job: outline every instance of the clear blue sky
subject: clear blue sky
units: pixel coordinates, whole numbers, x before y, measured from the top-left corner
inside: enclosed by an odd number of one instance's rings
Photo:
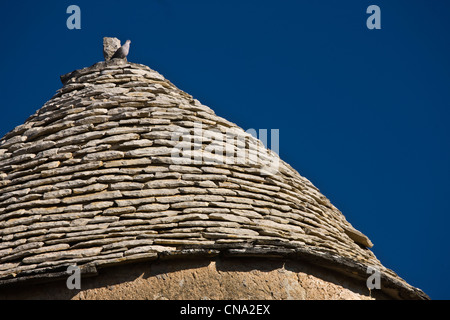
[[[450,1],[320,0],[316,1],[210,0],[175,1],[161,0],[137,1],[108,1],[0,1],[0,30],[3,49],[0,53],[2,68],[0,80],[1,109],[0,136],[22,123],[61,87],[59,76],[102,60],[102,36],[115,36],[123,40],[132,39],[129,61],[148,65],[222,116],[246,129],[280,129],[280,156],[316,185],[344,214],[353,225],[371,238],[374,252],[384,265],[394,270],[409,283],[422,289],[434,299],[449,299],[450,250],[446,241],[449,233],[450,157],[449,141],[450,91]],[[68,30],[66,8],[74,3],[81,8],[81,30]],[[368,30],[366,8],[374,3],[381,8],[381,30]]]

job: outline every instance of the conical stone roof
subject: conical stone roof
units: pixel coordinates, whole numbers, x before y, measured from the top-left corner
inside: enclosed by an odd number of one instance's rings
[[[143,65],[115,59],[62,76],[63,88],[23,124],[6,134],[0,141],[0,284],[66,277],[67,265],[78,265],[84,274],[94,274],[104,267],[137,261],[189,256],[251,256],[302,259],[365,281],[368,266],[379,268],[382,278],[382,290],[396,298],[427,298],[423,292],[411,286],[380,263],[369,249],[372,245],[367,237],[355,229],[313,184],[263,146],[261,142],[234,124],[218,116],[209,108],[176,87],[160,74]],[[239,153],[240,148],[262,151],[262,163],[249,161],[219,162],[210,145]],[[175,157],[174,148],[188,146],[193,141],[192,159]],[[241,144],[215,138],[210,134],[197,136],[199,123],[203,130],[223,137],[232,133]]]

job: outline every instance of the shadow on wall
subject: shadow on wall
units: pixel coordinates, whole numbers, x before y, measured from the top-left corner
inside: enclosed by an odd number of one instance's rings
[[[217,300],[250,299],[268,300],[275,299],[311,299],[315,300],[326,299],[370,299],[370,294],[365,284],[345,277],[335,272],[299,261],[280,259],[245,258],[187,259],[160,260],[123,265],[100,269],[97,276],[81,277],[81,290],[68,290],[65,279],[47,283],[9,286],[0,289],[0,299],[115,299],[135,300],[139,299],[160,300],[208,299]],[[387,299],[385,295],[375,290],[371,293],[373,299]]]

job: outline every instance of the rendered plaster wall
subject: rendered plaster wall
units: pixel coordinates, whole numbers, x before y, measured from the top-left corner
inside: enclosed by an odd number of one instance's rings
[[[374,291],[370,294],[364,283],[360,283],[333,272],[297,261],[283,260],[233,258],[212,260],[205,259],[197,260],[191,259],[183,260],[179,259],[131,264],[102,269],[96,277],[81,278],[81,290],[68,290],[64,280],[45,284],[24,285],[0,289],[0,299],[87,299],[91,300],[100,299],[152,299],[170,300],[175,299],[210,299],[214,300],[231,299],[259,299],[263,300],[282,299],[302,299],[310,300],[333,299],[381,299],[388,298],[379,292]]]

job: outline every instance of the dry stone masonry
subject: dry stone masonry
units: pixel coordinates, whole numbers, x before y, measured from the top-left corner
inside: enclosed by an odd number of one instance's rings
[[[96,274],[101,268],[132,262],[192,256],[212,257],[281,257],[306,260],[365,281],[367,266],[375,266],[381,270],[383,290],[395,298],[425,298],[425,294],[407,283],[381,264],[369,249],[373,245],[367,237],[355,229],[315,186],[286,163],[280,160],[277,173],[271,175],[263,174],[261,167],[246,164],[176,163],[171,155],[174,146],[173,133],[181,130],[192,132],[195,123],[201,123],[204,129],[214,129],[224,133],[231,130],[251,144],[262,144],[236,125],[218,116],[209,108],[176,87],[160,74],[146,66],[114,58],[60,77],[64,85],[39,111],[0,139],[0,285],[8,285],[13,283],[64,277],[68,265],[78,265],[84,274]],[[106,60],[112,55],[105,53]]]
[[[108,37],[104,37],[103,40],[103,53],[105,60],[106,61],[110,61],[113,56],[117,50],[121,47],[121,43],[119,39],[115,38]]]

